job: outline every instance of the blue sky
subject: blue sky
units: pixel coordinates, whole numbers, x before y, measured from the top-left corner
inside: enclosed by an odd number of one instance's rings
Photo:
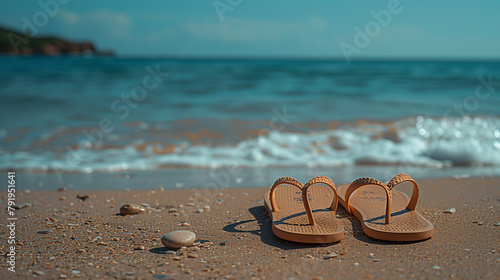
[[[57,35],[68,39],[93,41],[100,49],[113,49],[120,55],[222,56],[285,56],[308,57],[344,57],[346,51],[352,59],[385,57],[404,58],[500,58],[500,1],[482,0],[471,1],[457,0],[408,0],[360,1],[336,0],[303,1],[287,0],[276,1],[256,0],[161,1],[157,0],[141,1],[56,0],[35,1],[3,1],[0,11],[0,25],[20,30],[24,28],[39,35]],[[40,3],[49,3],[53,14],[46,13]],[[373,13],[380,13],[391,17],[377,21]],[[213,4],[219,6],[219,14]],[[358,35],[359,29],[365,35]],[[364,42],[359,39],[366,35]],[[35,28],[29,29],[31,23]]]

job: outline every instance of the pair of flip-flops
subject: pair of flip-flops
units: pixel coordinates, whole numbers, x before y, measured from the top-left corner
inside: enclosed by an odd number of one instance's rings
[[[342,185],[337,190],[331,179],[325,176],[315,177],[304,184],[291,177],[282,177],[276,180],[272,187],[264,196],[264,203],[271,217],[273,233],[280,238],[291,241],[305,243],[326,243],[337,242],[344,238],[344,229],[341,221],[337,219],[335,213],[339,201],[347,212],[353,214],[361,221],[364,232],[370,237],[381,240],[396,241],[415,241],[427,239],[432,236],[434,229],[433,225],[415,210],[419,195],[419,189],[417,184],[408,174],[398,174],[386,184],[371,178],[360,178],[354,181],[349,185]],[[413,184],[413,191],[410,199],[406,194],[392,189],[397,185],[404,182],[409,182]],[[330,188],[314,186],[320,184],[326,185]]]

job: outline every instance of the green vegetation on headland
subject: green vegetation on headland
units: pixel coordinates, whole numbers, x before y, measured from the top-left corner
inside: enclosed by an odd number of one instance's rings
[[[54,37],[33,37],[0,27],[0,54],[21,55],[37,54],[46,55],[75,54],[111,55],[115,55],[113,51],[98,51],[91,42],[73,42]]]

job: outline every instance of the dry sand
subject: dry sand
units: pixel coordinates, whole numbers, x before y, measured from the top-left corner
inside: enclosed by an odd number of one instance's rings
[[[133,191],[35,191],[19,194],[16,203],[31,203],[28,207],[16,211],[16,273],[8,271],[7,257],[1,264],[0,279],[241,279],[359,279],[363,278],[384,279],[402,278],[427,279],[467,278],[472,279],[498,279],[500,272],[500,216],[500,178],[448,179],[419,179],[421,194],[417,210],[435,225],[435,235],[427,241],[408,243],[394,243],[374,240],[364,234],[358,221],[339,206],[338,215],[344,225],[346,238],[336,244],[310,245],[287,242],[274,236],[262,200],[266,188],[227,189],[206,191],[197,189]],[[199,244],[178,251],[176,256],[167,255],[159,239],[165,234],[176,229],[186,229],[197,233]],[[147,212],[133,216],[117,216],[120,206],[127,203],[150,204]],[[7,211],[3,210],[0,217],[1,249],[2,255],[8,252]],[[322,258],[329,252],[337,253],[338,257],[328,260]],[[447,214],[442,211],[454,207],[457,213]],[[2,206],[6,207],[7,191],[4,191]],[[82,201],[76,195],[90,195],[89,199]],[[43,230],[50,230],[47,234],[37,233]]]

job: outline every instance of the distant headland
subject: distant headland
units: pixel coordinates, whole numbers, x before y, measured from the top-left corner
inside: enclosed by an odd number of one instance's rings
[[[109,56],[114,56],[114,51],[110,50],[103,51],[97,50],[93,43],[89,42],[76,42],[50,36],[51,37],[33,37],[19,33],[15,31],[0,27],[0,54],[17,55],[49,55],[82,54],[100,55]]]

